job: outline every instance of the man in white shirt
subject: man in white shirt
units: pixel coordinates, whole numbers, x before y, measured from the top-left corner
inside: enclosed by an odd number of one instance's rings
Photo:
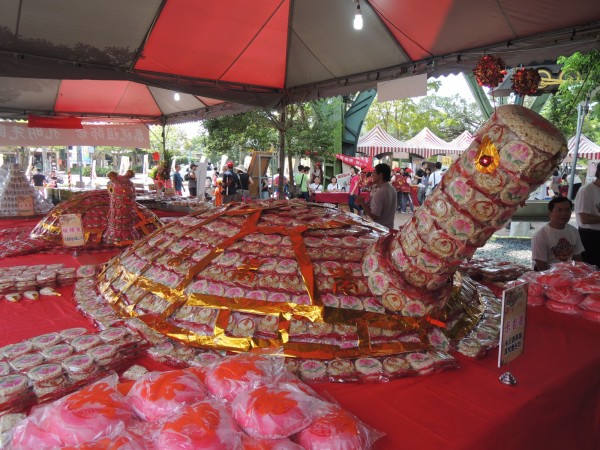
[[[550,222],[538,231],[532,239],[532,257],[534,270],[541,271],[549,269],[552,264],[571,260],[582,261],[582,254],[584,247],[579,236],[577,229],[568,223],[571,217],[573,206],[572,201],[565,197],[555,197],[548,204]]]
[[[583,255],[583,261],[600,267],[600,164],[596,166],[595,181],[584,186],[578,191],[575,201],[575,211],[580,238],[585,248]]]
[[[373,193],[369,203],[366,203],[363,197],[358,197],[355,202],[364,208],[365,213],[374,221],[390,229],[394,229],[394,220],[397,207],[397,196],[395,188],[390,184],[391,176],[391,169],[389,165],[385,164],[379,164],[374,167],[373,180],[374,184],[378,187]]]

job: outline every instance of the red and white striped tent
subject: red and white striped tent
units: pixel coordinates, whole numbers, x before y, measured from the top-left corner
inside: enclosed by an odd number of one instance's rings
[[[402,148],[404,143],[395,138],[388,133],[378,124],[372,129],[364,135],[358,138],[357,151],[372,157],[383,154],[403,151]]]
[[[581,134],[578,152],[578,158],[584,158],[594,160],[600,160],[600,146],[596,144],[589,139],[585,135]],[[567,156],[573,157],[576,144],[576,136],[569,139],[568,144],[569,151]]]
[[[440,138],[425,126],[416,136],[404,142],[400,151],[417,154],[425,159],[435,155],[442,155],[459,154],[463,152],[466,147],[458,147]]]
[[[448,143],[450,146],[464,150],[467,149],[474,139],[474,136],[468,131],[466,130],[457,137]]]

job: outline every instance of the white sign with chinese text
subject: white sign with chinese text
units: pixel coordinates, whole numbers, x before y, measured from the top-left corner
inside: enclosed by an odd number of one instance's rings
[[[83,246],[85,243],[83,228],[80,214],[64,214],[60,216],[60,222],[63,244],[68,247]]]
[[[353,172],[346,172],[335,175],[337,182],[338,188],[344,190],[345,192],[349,192],[349,186],[351,177]]]
[[[503,291],[499,354],[498,361],[498,367],[508,363],[522,354],[524,349],[524,342],[526,319],[528,284],[522,284]]]
[[[135,124],[129,125],[83,125],[83,129],[34,128],[30,128],[24,123],[0,122],[0,146],[29,146],[33,147],[56,146],[107,146],[133,148],[150,148],[149,129],[144,125]]]
[[[27,216],[34,215],[35,211],[34,210],[34,205],[32,196],[28,195],[19,195],[16,197],[17,203],[18,215],[23,216]]]

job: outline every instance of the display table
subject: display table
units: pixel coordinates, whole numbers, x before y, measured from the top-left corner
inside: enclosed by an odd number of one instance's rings
[[[387,434],[376,444],[375,449],[478,449],[528,449],[600,449],[600,325],[579,318],[559,314],[543,308],[529,308],[524,355],[512,363],[510,369],[519,382],[515,387],[509,387],[499,383],[498,377],[505,369],[496,368],[497,351],[482,360],[473,360],[457,355],[461,368],[423,377],[400,379],[380,384],[320,384],[313,386],[327,398],[332,398],[364,421]],[[77,312],[72,297],[73,287],[59,288],[62,297],[43,297],[40,301],[0,302],[0,346],[5,345],[38,335],[71,327],[83,326],[91,330],[93,325]],[[0,260],[0,266],[61,263],[68,267],[104,262],[114,255],[115,251],[75,256],[68,254],[50,254],[30,255]],[[161,368],[151,363],[149,368]],[[147,365],[147,358],[139,362]]]
[[[320,193],[315,193],[310,195],[310,201],[318,203],[345,204],[348,204],[349,198],[349,193],[345,192],[324,192]],[[370,197],[370,192],[361,192],[360,197],[363,197],[367,202]]]

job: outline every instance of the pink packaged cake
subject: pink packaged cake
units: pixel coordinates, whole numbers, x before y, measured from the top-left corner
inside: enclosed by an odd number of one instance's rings
[[[193,405],[184,406],[175,417],[168,419],[164,424],[159,434],[157,448],[162,449],[177,449],[181,450],[204,449],[209,449],[213,450],[238,448],[240,437],[239,429],[225,409],[223,405],[214,401],[205,400]]]
[[[51,405],[42,424],[43,428],[59,437],[62,444],[67,446],[80,444],[97,438],[107,433],[121,422],[126,423],[133,418],[133,411],[124,398],[114,387],[117,376],[104,379],[65,397]]]
[[[155,421],[170,415],[181,406],[198,402],[204,399],[207,393],[206,389],[192,372],[184,370],[175,370],[177,371],[147,373],[136,381],[127,396],[128,400],[137,414],[143,419],[149,421]]]
[[[312,422],[308,427],[298,433],[296,440],[305,450],[319,450],[323,449],[334,450],[365,450],[371,447],[375,440],[379,438],[381,435],[369,429],[351,414],[334,405],[330,405],[328,413]]]
[[[249,436],[261,439],[276,439],[288,437],[307,427],[316,417],[323,413],[326,404],[317,398],[308,395],[289,382],[279,385],[262,386],[253,390],[244,391],[237,396],[232,405],[232,415],[236,421]]]
[[[209,391],[218,398],[229,401],[233,401],[239,393],[254,387],[270,382],[270,380],[264,361],[253,355],[245,355],[241,354],[233,358],[223,360],[218,362],[207,371],[204,381]]]

